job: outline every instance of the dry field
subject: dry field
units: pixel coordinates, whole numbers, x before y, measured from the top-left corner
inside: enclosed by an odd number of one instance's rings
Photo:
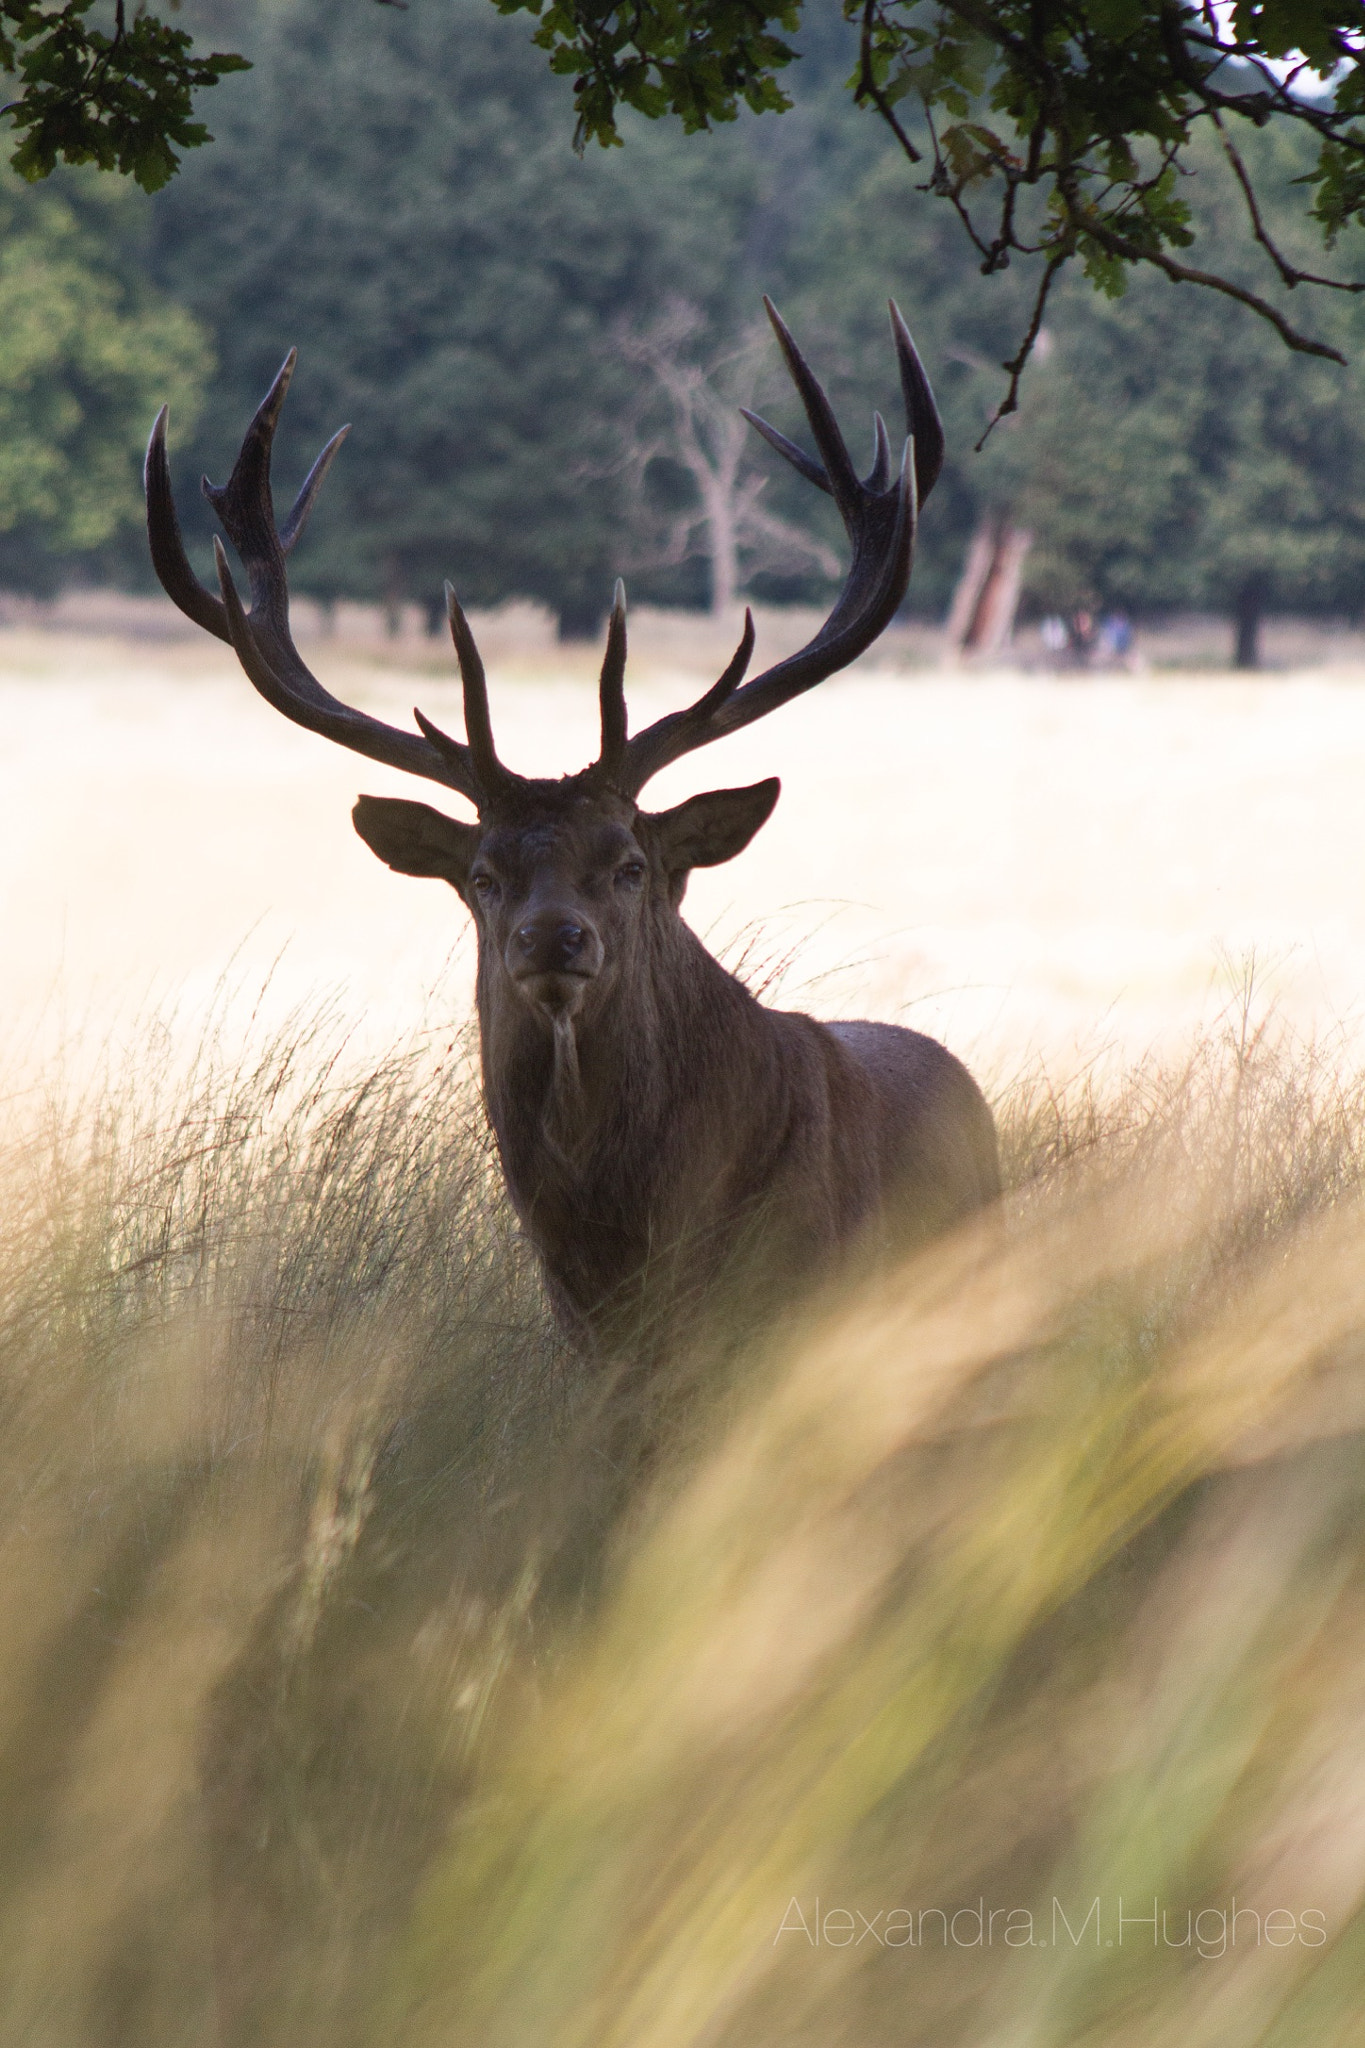
[[[781,773],[785,793],[774,819],[739,863],[693,880],[688,913],[728,956],[767,970],[786,962],[785,997],[827,1015],[865,1010],[940,1033],[1002,1080],[1040,1056],[1063,1071],[1107,1048],[1129,1057],[1178,1043],[1234,997],[1253,958],[1260,993],[1303,1034],[1357,1033],[1365,992],[1365,668],[1348,659],[1250,681],[1208,671],[1087,680],[929,670],[923,637],[908,635],[759,728],[670,770],[650,794],[661,805],[709,782]],[[228,651],[202,637],[133,635],[0,628],[0,912],[12,1057],[176,1000],[198,1012],[224,979],[245,1000],[272,976],[271,1015],[334,990],[339,1010],[377,1043],[425,1015],[438,1030],[468,1013],[471,955],[463,912],[442,888],[392,878],[353,837],[346,814],[358,791],[416,787],[292,728],[255,698]],[[593,651],[558,649],[533,613],[484,620],[500,746],[518,768],[558,773],[586,761],[594,744]],[[339,694],[404,724],[413,703],[460,729],[450,650],[412,636],[391,649],[353,632],[304,644]],[[637,725],[693,692],[725,656],[723,635],[644,614],[634,626],[630,705]],[[759,650],[782,651],[799,627],[779,617],[764,620]],[[139,623],[165,626],[165,613],[140,607]]]
[[[1365,691],[1345,668],[1250,684],[1192,677],[1093,683],[934,674],[911,643],[671,778],[672,790],[781,770],[786,799],[749,856],[694,889],[694,914],[815,1006],[868,1005],[942,1030],[995,1074],[1009,1186],[1002,1213],[848,1295],[798,1304],[753,1355],[696,1338],[647,1391],[606,1385],[560,1343],[503,1201],[463,1050],[470,959],[449,896],[387,875],[348,830],[350,798],[390,779],[283,724],[212,644],[19,627],[0,638],[7,1025],[41,1074],[7,1090],[0,1171],[0,2048],[1359,2048],[1365,1956],[1365,1088],[1347,1053],[1365,981],[1356,790],[1365,761]],[[488,630],[504,752],[525,768],[580,763],[591,745],[592,664],[503,619]],[[412,700],[457,723],[447,661],[415,640],[386,651],[349,632],[313,651],[338,691],[398,717]],[[714,672],[718,648],[645,618],[636,633],[637,720]],[[1253,952],[1298,1038],[1246,1030],[1243,960]],[[1193,1048],[1128,1072],[1086,1057],[1181,1043],[1231,996],[1232,1012]]]

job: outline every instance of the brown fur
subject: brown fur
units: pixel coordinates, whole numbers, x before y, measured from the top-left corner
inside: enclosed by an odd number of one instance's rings
[[[781,1287],[825,1272],[838,1251],[863,1241],[875,1223],[907,1242],[956,1222],[999,1191],[993,1120],[975,1084],[953,1055],[924,1035],[874,1022],[826,1024],[761,1005],[703,946],[678,911],[689,870],[737,854],[771,810],[778,785],[718,792],[657,816],[579,777],[561,784],[531,783],[474,827],[420,805],[365,797],[356,808],[357,829],[380,857],[402,872],[441,875],[471,907],[479,937],[478,999],[485,1099],[513,1203],[542,1260],[558,1312],[574,1330],[609,1349],[643,1323],[663,1328],[697,1304],[739,1249],[757,1250],[766,1277]],[[521,959],[515,935],[579,929],[593,971],[575,980]]]

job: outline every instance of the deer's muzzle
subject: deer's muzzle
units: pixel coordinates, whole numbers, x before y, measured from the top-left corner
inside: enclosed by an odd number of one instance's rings
[[[589,922],[563,909],[545,909],[526,918],[515,927],[505,947],[505,963],[511,977],[529,1000],[555,1011],[574,1007],[589,983],[599,973],[604,956],[600,936]]]

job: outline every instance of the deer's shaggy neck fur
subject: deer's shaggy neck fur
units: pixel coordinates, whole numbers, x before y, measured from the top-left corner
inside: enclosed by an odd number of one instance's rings
[[[839,1033],[802,1015],[766,1009],[710,955],[674,910],[647,918],[627,971],[601,1006],[555,1028],[514,1000],[485,960],[480,960],[479,995],[485,1098],[512,1201],[541,1257],[560,1316],[599,1344],[667,1326],[688,1303],[697,1304],[730,1258],[758,1238],[767,1279],[809,1278],[899,1189],[915,1212],[903,1218],[910,1230],[932,1229],[988,1199],[997,1184],[990,1116],[965,1071],[934,1042],[886,1026],[845,1027],[904,1040],[921,1050],[922,1087],[895,1101]],[[978,1107],[973,1146],[949,1128]]]

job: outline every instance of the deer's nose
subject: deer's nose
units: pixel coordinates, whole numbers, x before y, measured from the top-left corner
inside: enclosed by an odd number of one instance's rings
[[[514,931],[509,948],[509,966],[518,977],[550,973],[592,973],[590,935],[585,925],[561,911],[551,910],[526,918]]]

